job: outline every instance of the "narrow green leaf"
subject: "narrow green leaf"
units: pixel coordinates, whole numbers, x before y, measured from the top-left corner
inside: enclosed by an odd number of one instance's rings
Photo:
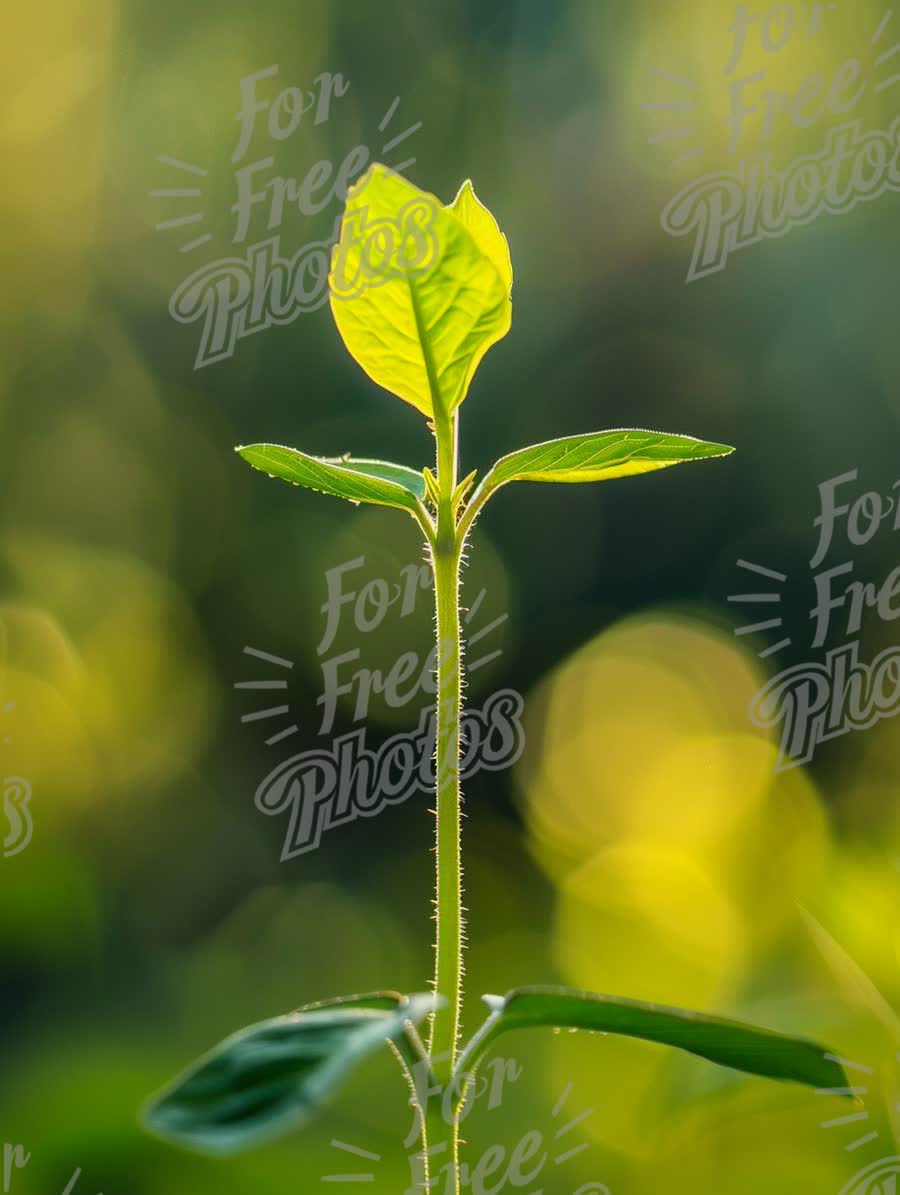
[[[900,1020],[888,1001],[871,978],[824,926],[804,908],[800,905],[799,910],[820,953],[849,999],[855,1003],[860,1002],[883,1024],[893,1039],[900,1040]]]
[[[457,509],[473,486],[475,479],[477,475],[477,471],[472,471],[458,483],[451,496],[451,504],[455,514]]]
[[[733,450],[730,446],[702,441],[691,437],[634,429],[616,429],[608,431],[567,437],[528,447],[501,458],[486,476],[485,485],[492,490],[511,481],[531,481],[572,483],[593,482],[652,471],[689,461],[729,455]]]
[[[546,1025],[597,1031],[647,1040],[678,1048],[728,1068],[773,1079],[800,1083],[819,1088],[842,1088],[848,1084],[842,1068],[823,1047],[805,1039],[791,1037],[741,1023],[686,1010],[650,1004],[623,998],[554,987],[529,987],[512,990],[504,997],[490,997],[491,1016],[470,1043],[457,1066],[459,1075],[469,1074],[489,1044],[499,1035],[512,1029]]]
[[[174,1143],[215,1155],[234,1154],[272,1139],[303,1124],[319,1110],[352,1069],[386,1042],[402,1038],[409,1023],[418,1023],[436,1007],[432,995],[401,996],[391,993],[380,993],[311,1005],[291,1014],[252,1025],[226,1039],[199,1060],[147,1105],[143,1122],[154,1133]]]
[[[310,456],[289,447],[271,444],[256,444],[236,448],[237,453],[255,468],[296,485],[344,498],[356,503],[363,502],[400,508],[415,513],[419,510],[417,499],[421,500],[425,493],[424,476],[409,468],[388,462],[345,457],[337,458],[323,458]]]
[[[452,205],[442,205],[438,199],[382,165],[374,164],[349,190],[338,243],[333,249],[329,283],[331,311],[348,351],[373,380],[429,417],[452,412],[464,399],[476,369],[487,350],[507,333],[511,325],[511,269],[507,245],[492,216],[465,184]]]
[[[436,505],[440,502],[440,488],[436,477],[431,469],[426,466],[423,470],[423,474],[426,492],[431,501]]]

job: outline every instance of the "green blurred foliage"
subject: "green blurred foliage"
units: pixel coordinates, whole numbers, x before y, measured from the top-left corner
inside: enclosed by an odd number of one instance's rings
[[[536,1128],[549,1140],[564,1115],[596,1110],[563,1139],[591,1146],[545,1176],[553,1193],[603,1181],[613,1193],[834,1192],[865,1165],[897,1152],[899,725],[892,719],[822,746],[809,767],[775,774],[776,744],[748,720],[747,703],[771,672],[809,657],[801,643],[761,662],[758,642],[734,637],[736,560],[755,560],[789,574],[784,617],[803,627],[814,599],[808,579],[818,483],[857,467],[865,486],[885,493],[897,477],[896,195],[735,254],[723,273],[684,287],[690,247],[663,234],[659,211],[693,175],[657,142],[660,68],[695,80],[709,171],[726,169],[728,10],[715,0],[679,4],[445,0],[426,5],[266,0],[259,5],[51,0],[11,10],[3,46],[4,280],[0,309],[1,599],[4,773],[32,781],[33,842],[0,865],[3,1021],[0,1144],[22,1142],[33,1158],[9,1185],[14,1195],[61,1192],[79,1167],[78,1195],[166,1195],[320,1189],[320,1176],[364,1169],[334,1139],[380,1155],[373,1188],[395,1195],[408,1184],[406,1091],[388,1054],[366,1068],[317,1127],[235,1163],[181,1155],[141,1134],[135,1116],[147,1093],[236,1026],[344,991],[420,990],[431,968],[431,807],[426,796],[326,834],[318,851],[279,862],[284,823],[254,808],[256,785],[279,760],[319,745],[327,570],[365,556],[357,581],[397,580],[422,554],[411,522],[268,484],[231,455],[234,443],[272,439],[322,454],[350,451],[424,465],[433,448],[419,416],[384,398],[345,355],[326,307],[238,342],[232,358],[194,371],[198,328],[169,318],[168,298],[193,268],[244,248],[231,245],[240,79],[277,62],[277,90],[339,71],[351,85],[328,119],[273,145],[260,120],[248,156],[295,177],[364,143],[445,200],[470,176],[510,239],[515,275],[513,333],[487,357],[463,413],[462,452],[468,469],[531,441],[609,426],[653,426],[737,445],[728,462],[602,487],[522,487],[500,496],[478,525],[464,601],[486,592],[476,627],[510,613],[485,643],[503,652],[470,678],[471,701],[508,686],[526,694],[527,751],[513,772],[472,779],[467,807],[469,1027],[478,1023],[478,993],[552,980],[719,1011],[824,1040],[859,1066],[868,1120],[823,1127],[849,1113],[838,1100],[727,1074],[635,1041],[527,1034],[508,1043],[523,1072],[499,1107],[475,1110],[465,1126],[471,1158]],[[868,55],[885,6],[865,0],[830,13],[818,39],[799,34],[790,59],[752,51],[742,66],[791,91],[814,69],[831,75],[857,46]],[[360,648],[360,667],[387,669],[403,651],[429,651],[430,593],[422,589],[411,614],[359,635],[346,613],[328,655]],[[259,702],[234,682],[280,675],[242,652],[247,644],[292,661],[289,696],[298,735],[266,747],[276,723],[240,722]],[[159,157],[200,165],[202,224],[155,231],[187,208],[150,192],[197,182]],[[308,218],[293,211],[281,230],[285,249],[331,236],[339,204]],[[369,744],[416,725],[419,709],[371,703]],[[858,557],[860,577],[880,581],[895,564],[887,529]],[[779,160],[817,150],[824,130],[779,126]],[[897,108],[891,91],[866,95],[864,119],[886,128]],[[867,617],[860,640],[865,660],[891,643],[891,626]],[[341,700],[335,733],[356,729],[352,697]],[[420,120],[423,126],[390,155],[385,141]],[[212,245],[183,255],[178,247],[203,230]],[[397,95],[401,101],[386,133],[377,128]],[[268,232],[257,210],[250,242]]]

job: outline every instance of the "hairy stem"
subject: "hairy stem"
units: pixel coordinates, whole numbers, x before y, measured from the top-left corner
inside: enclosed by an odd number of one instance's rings
[[[463,916],[462,901],[460,752],[461,685],[461,641],[459,607],[461,550],[457,535],[452,497],[457,481],[456,418],[436,417],[438,501],[436,536],[432,551],[436,607],[436,898],[435,990],[448,1001],[432,1018],[429,1051],[435,1076],[441,1086],[450,1082],[457,1054],[463,990]],[[438,1168],[452,1164],[454,1176],[458,1176],[458,1129],[456,1123],[447,1123],[443,1115],[426,1115],[428,1151]],[[458,1190],[458,1178],[454,1178],[453,1190]]]
[[[438,625],[436,787],[437,802],[436,859],[436,953],[435,990],[447,999],[447,1007],[435,1015],[430,1050],[437,1077],[449,1076],[455,1062],[462,996],[462,877],[460,853],[461,829],[459,762],[460,689],[459,562],[456,551],[445,555],[435,552],[435,582]]]

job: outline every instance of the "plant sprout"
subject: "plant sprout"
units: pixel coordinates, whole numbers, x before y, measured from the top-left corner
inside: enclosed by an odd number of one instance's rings
[[[462,554],[480,512],[501,488],[512,482],[582,483],[608,480],[731,453],[731,447],[683,436],[640,430],[615,430],[569,436],[521,449],[499,459],[476,484],[475,472],[460,478],[458,446],[459,413],[480,360],[511,328],[512,267],[506,239],[467,181],[447,207],[384,167],[375,165],[350,189],[329,276],[331,311],[348,351],[373,381],[419,410],[437,441],[435,470],[348,456],[327,459],[269,443],[238,448],[247,463],[275,478],[355,502],[403,510],[421,529],[434,577],[436,616],[436,810],[435,967],[432,993],[404,996],[389,992],[329,1000],[243,1029],[210,1051],[150,1102],[144,1117],[150,1130],[175,1143],[219,1155],[233,1154],[300,1126],[319,1110],[354,1066],[388,1042],[409,1082],[421,1129],[423,1190],[439,1171],[447,1176],[442,1191],[458,1193],[466,1175],[459,1162],[459,1120],[478,1065],[500,1035],[518,1028],[550,1026],[618,1034],[665,1044],[739,1071],[819,1087],[840,1088],[847,1084],[840,1065],[813,1042],[698,1013],[559,987],[533,986],[485,998],[490,1014],[472,1038],[462,1046],[463,950],[460,753],[462,658],[459,603]],[[427,1047],[417,1030],[427,1024]],[[446,1093],[453,1113],[443,1115]]]

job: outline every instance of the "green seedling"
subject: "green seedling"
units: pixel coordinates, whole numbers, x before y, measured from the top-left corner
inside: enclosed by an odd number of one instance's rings
[[[436,936],[433,993],[405,996],[388,992],[330,1000],[244,1029],[215,1047],[151,1101],[144,1115],[149,1129],[167,1140],[213,1154],[230,1156],[308,1122],[365,1056],[389,1043],[407,1078],[422,1132],[422,1189],[435,1182],[437,1167],[446,1178],[441,1192],[460,1192],[459,1119],[476,1070],[499,1037],[515,1029],[549,1026],[617,1034],[672,1046],[736,1071],[823,1088],[845,1087],[843,1070],[821,1045],[700,1013],[559,987],[533,986],[485,998],[490,1014],[474,1036],[462,1045],[463,953],[460,752],[462,657],[459,602],[462,554],[480,512],[500,489],[513,482],[578,483],[604,481],[731,453],[729,446],[646,430],[614,430],[574,435],[514,451],[496,462],[476,483],[476,475],[458,476],[459,412],[482,356],[511,329],[512,268],[506,239],[467,181],[447,207],[384,167],[374,166],[350,189],[329,279],[331,310],[346,347],[370,378],[424,415],[437,443],[435,471],[353,456],[321,458],[275,444],[255,444],[237,449],[247,463],[273,477],[351,501],[393,507],[413,519],[421,530],[433,572],[436,607]],[[416,1026],[427,1027],[425,1045]]]

